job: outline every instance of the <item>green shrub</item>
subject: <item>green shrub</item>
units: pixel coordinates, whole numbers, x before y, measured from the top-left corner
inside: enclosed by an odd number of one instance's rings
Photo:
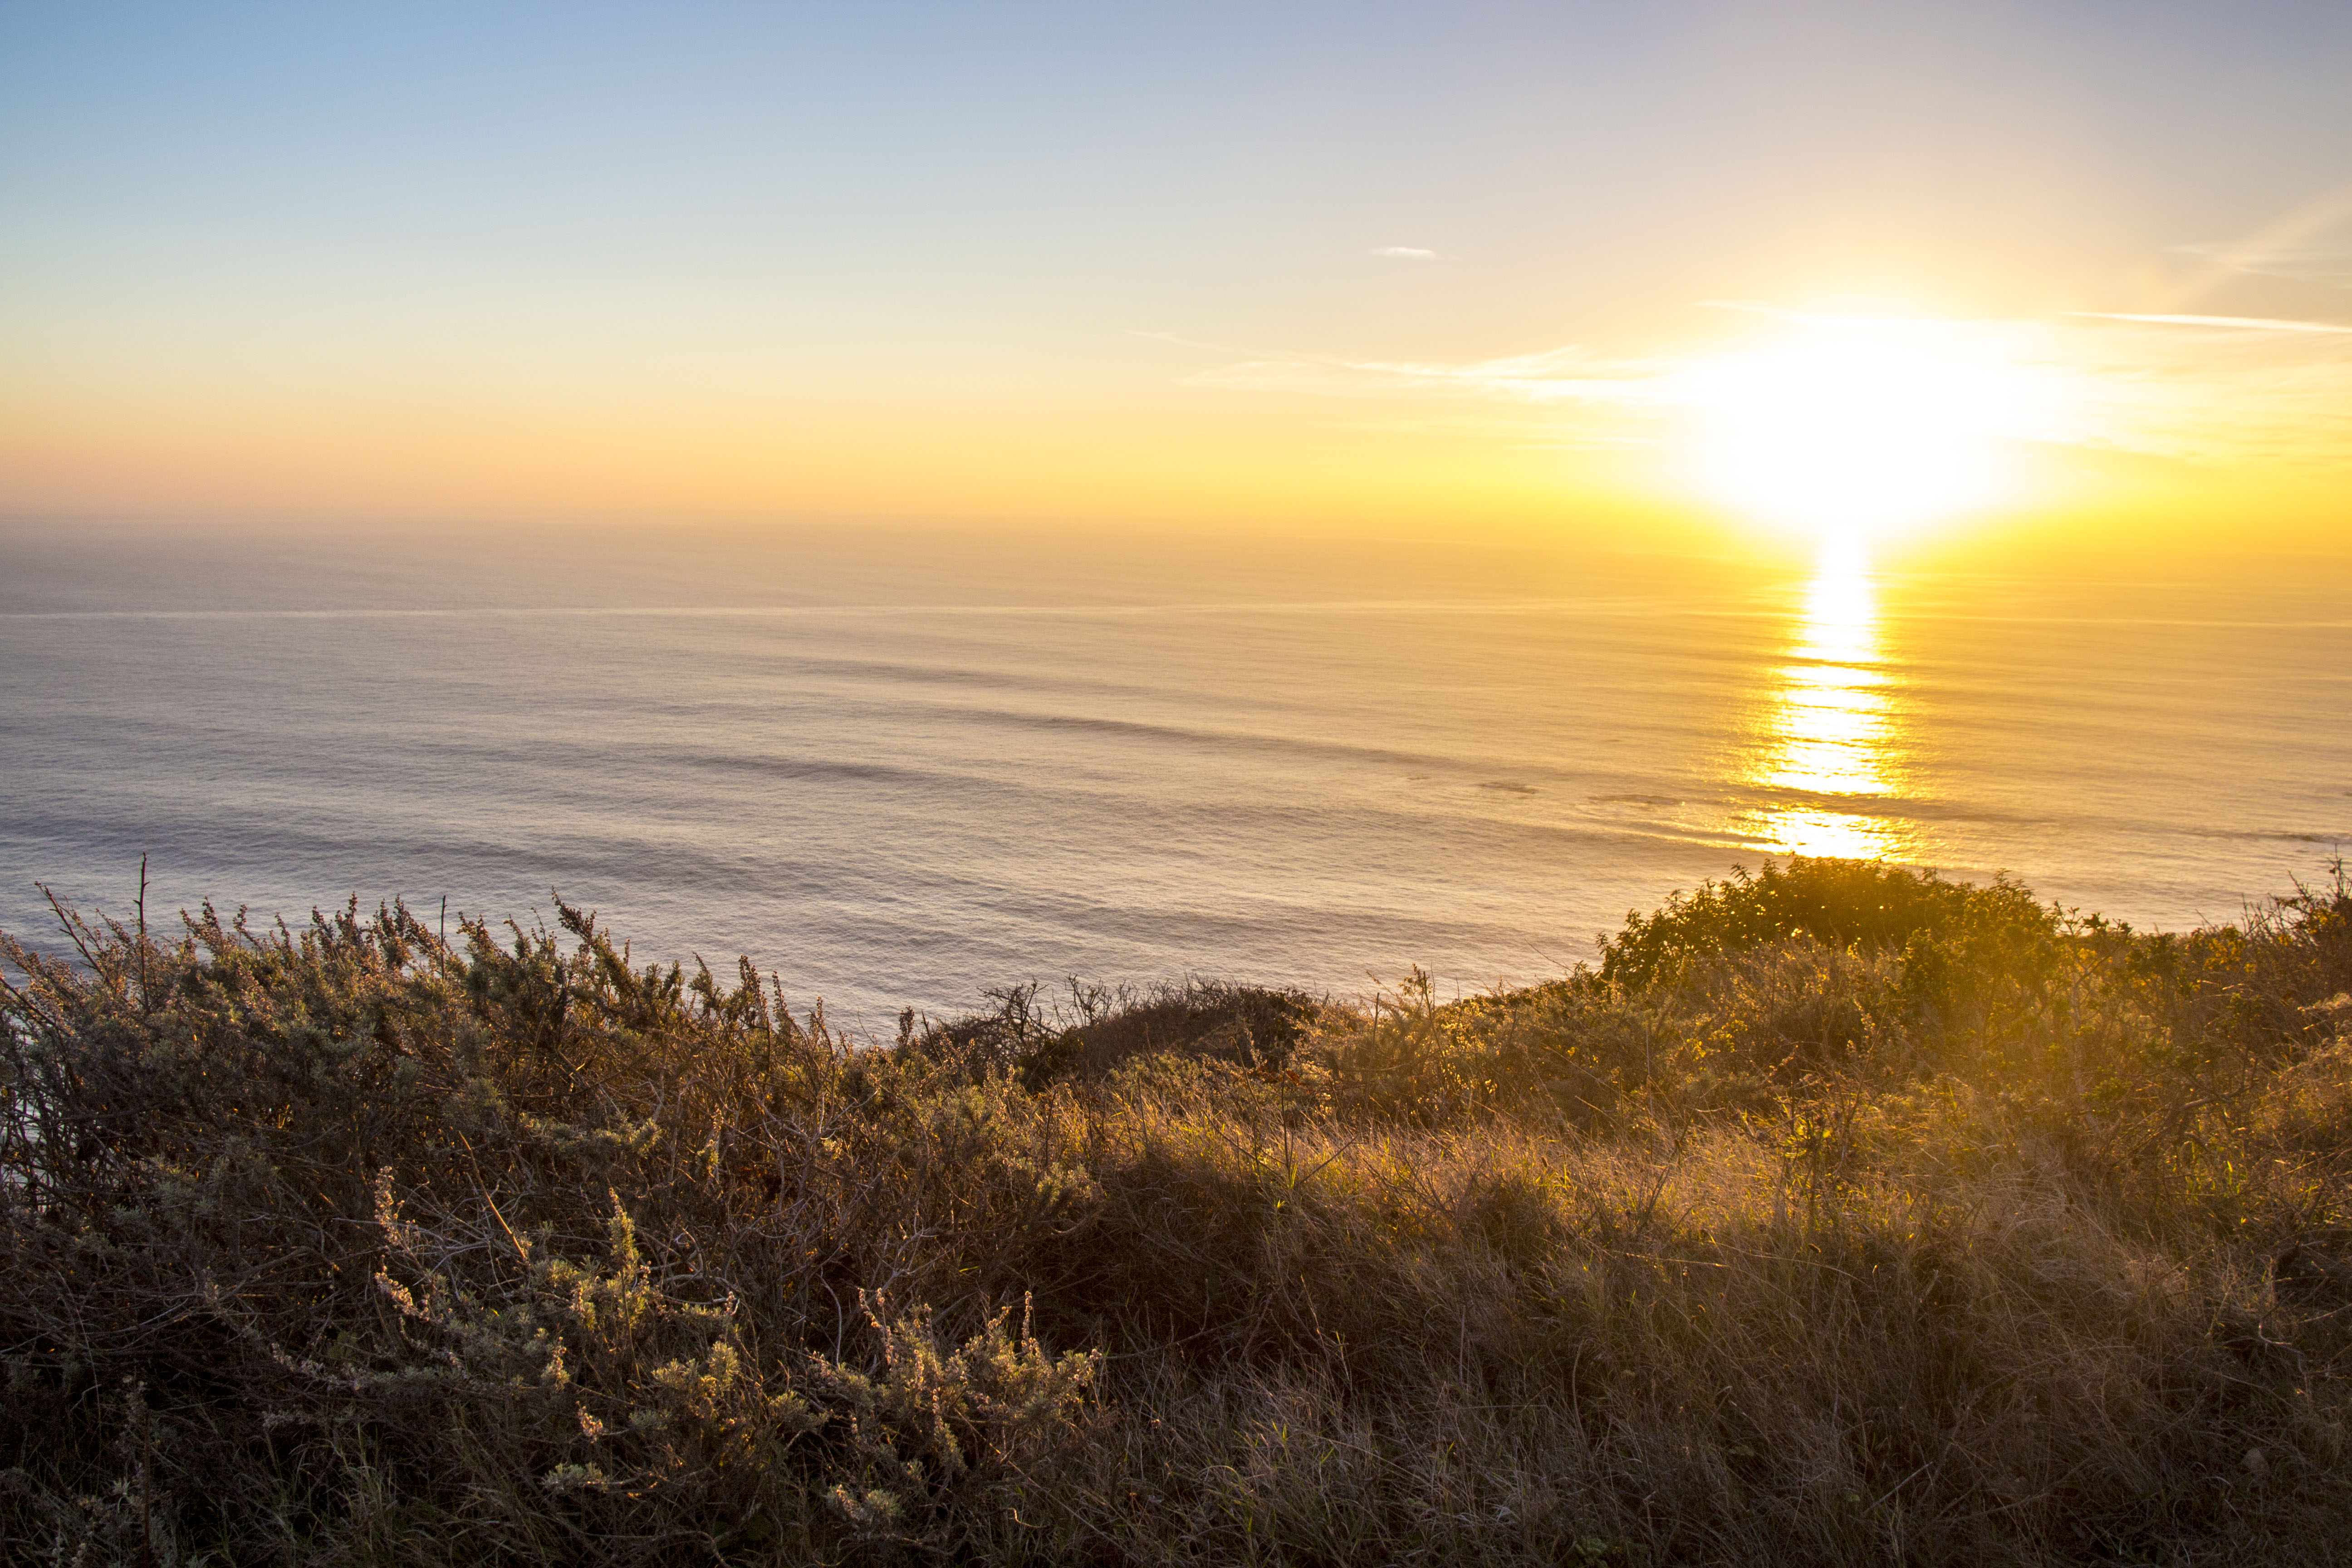
[[[2056,915],[2037,906],[2030,891],[2004,879],[1984,887],[1946,882],[1937,875],[1874,862],[1793,857],[1785,863],[1766,862],[1757,875],[1738,868],[1727,882],[1706,882],[1696,893],[1676,893],[1653,916],[1631,910],[1622,931],[1601,940],[1600,978],[1632,989],[1680,979],[1692,968],[1727,954],[1801,936],[1832,947],[1934,951],[1952,968],[1991,959],[2012,963],[2046,946],[2060,931]]]

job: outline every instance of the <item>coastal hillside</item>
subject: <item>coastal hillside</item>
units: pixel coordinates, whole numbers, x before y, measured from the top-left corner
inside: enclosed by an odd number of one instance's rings
[[[1535,988],[1446,1003],[1418,973],[1363,1003],[1228,984],[1146,993],[1012,985],[959,1021],[905,1016],[895,1042],[853,1042],[757,970],[642,965],[587,912],[562,906],[555,931],[422,921],[398,907],[260,931],[206,910],[170,933],[60,912],[63,934],[2,936],[0,1563],[2321,1563],[2352,1548],[2352,889],[2339,872],[2225,927],[2154,935],[2046,906],[2012,882],[1971,886],[1871,862],[1797,859],[1739,874],[1630,917],[1591,965]]]

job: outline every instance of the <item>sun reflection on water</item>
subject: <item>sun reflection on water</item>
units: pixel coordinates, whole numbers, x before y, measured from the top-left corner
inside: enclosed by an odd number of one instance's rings
[[[1868,802],[1893,795],[1896,787],[1895,694],[1880,640],[1875,591],[1864,546],[1857,537],[1832,537],[1823,546],[1786,660],[1776,672],[1777,689],[1750,781],[1796,797],[1764,808],[1764,838],[1777,850],[1822,856],[1883,857],[1901,847],[1885,820],[1868,810]]]

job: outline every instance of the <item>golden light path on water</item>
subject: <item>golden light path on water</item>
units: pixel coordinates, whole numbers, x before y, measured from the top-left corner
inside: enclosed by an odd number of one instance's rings
[[[1882,648],[1875,591],[1865,546],[1857,535],[1834,535],[1825,541],[1785,660],[1776,672],[1777,684],[1749,782],[1800,797],[1765,809],[1764,838],[1778,850],[1820,856],[1879,857],[1895,854],[1903,845],[1868,803],[1893,795],[1900,779],[1897,696]]]

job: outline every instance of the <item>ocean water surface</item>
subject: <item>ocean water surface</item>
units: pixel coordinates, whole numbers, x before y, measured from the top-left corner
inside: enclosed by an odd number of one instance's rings
[[[1633,908],[1780,852],[1879,855],[1974,879],[2009,871],[2049,899],[2148,926],[2186,927],[2319,876],[2352,833],[2352,625],[2342,563],[2295,562],[2165,580],[2129,573],[1906,572],[1847,547],[1790,562],[1567,547],[1059,538],[946,531],[310,530],[71,524],[0,528],[0,927],[46,941],[40,880],[70,902],[127,913],[148,855],[150,916],[205,901],[295,920],[350,897],[532,921],[562,897],[598,910],[642,959],[751,957],[794,997],[878,1031],[902,1005],[954,1013],[992,985],[1068,974],[1137,983],[1199,973],[1357,993],[1420,963],[1453,992],[1559,973]]]

